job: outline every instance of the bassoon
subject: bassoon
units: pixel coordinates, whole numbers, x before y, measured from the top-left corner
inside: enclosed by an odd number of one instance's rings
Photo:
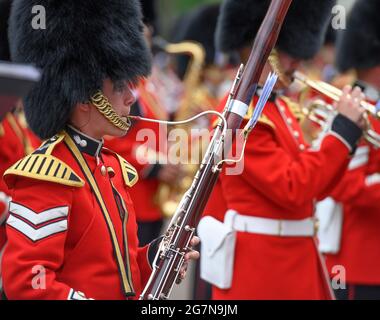
[[[248,61],[245,67],[241,67],[235,80],[223,113],[225,121],[219,123],[214,133],[204,157],[189,189],[184,195],[177,208],[175,213],[161,242],[153,264],[153,271],[141,295],[139,300],[163,300],[168,299],[175,283],[178,281],[184,261],[185,254],[191,250],[190,243],[207,202],[216,183],[221,169],[219,165],[224,155],[230,150],[237,133],[241,126],[255,92],[265,64],[271,52],[275,45],[283,23],[292,0],[272,0],[266,15],[254,41]],[[232,133],[232,138],[227,141],[225,137],[226,129]]]

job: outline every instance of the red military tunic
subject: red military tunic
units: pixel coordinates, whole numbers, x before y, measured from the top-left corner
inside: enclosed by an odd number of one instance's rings
[[[228,209],[233,209],[244,215],[276,219],[298,220],[312,217],[314,213],[314,202],[317,197],[322,197],[328,193],[344,173],[349,161],[350,148],[340,136],[332,133],[326,136],[318,150],[312,151],[306,150],[307,146],[303,139],[300,127],[285,101],[279,99],[268,102],[264,110],[264,115],[252,133],[247,143],[244,158],[244,172],[239,175],[222,175],[220,179]],[[330,299],[331,295],[324,266],[321,262],[314,237],[284,237],[237,232],[237,237],[232,284],[230,289],[224,290],[214,287],[213,299]],[[212,214],[212,203],[208,207]]]
[[[332,277],[339,275],[333,270],[334,266],[343,266],[345,269],[345,279],[346,283],[360,285],[380,285],[380,234],[379,230],[380,222],[380,150],[375,148],[367,143],[363,143],[354,157],[349,169],[344,178],[333,192],[331,196],[343,205],[343,222],[341,244],[340,251],[336,254],[328,254],[326,260],[328,268]],[[375,132],[380,132],[380,123],[374,119],[372,122]]]
[[[5,173],[5,180],[12,191],[12,201],[10,205],[10,215],[7,221],[7,231],[8,241],[2,261],[4,291],[8,299],[79,299],[83,297],[82,292],[87,298],[102,299],[124,299],[128,297],[137,298],[151,271],[148,259],[148,247],[138,248],[135,212],[127,189],[137,180],[136,171],[123,159],[112,152],[102,148],[102,143],[92,139],[71,128],[67,128],[68,133],[64,133],[50,140],[31,155],[23,159]],[[36,273],[36,268],[44,272],[44,289],[34,289]],[[90,182],[84,174],[86,165],[100,192],[91,191]],[[99,204],[104,201],[103,210]],[[108,220],[104,211],[108,211]]]
[[[38,139],[25,128],[23,127],[17,117],[11,113],[7,113],[0,125],[0,175],[1,177],[8,168],[32,151],[36,147],[38,146]],[[6,241],[5,227],[4,222],[7,216],[7,211],[6,209],[8,205],[7,196],[9,196],[10,191],[2,179],[0,179],[0,192],[2,195],[0,198],[0,253]]]
[[[158,153],[160,145],[165,141],[160,141],[160,126],[155,123],[137,121],[133,121],[133,124],[127,135],[121,138],[110,139],[106,141],[106,146],[119,154],[135,167],[139,174],[140,180],[130,191],[130,195],[133,201],[135,209],[137,213],[137,221],[142,222],[154,222],[162,219],[160,208],[155,197],[159,185],[159,181],[155,175],[158,168],[156,164],[158,160]],[[132,110],[133,115],[137,111],[138,115],[149,118],[158,119],[156,118],[164,119],[167,117],[160,108],[154,97],[145,87],[147,85],[144,81],[139,87],[138,94],[138,106],[134,105],[133,108],[139,108],[139,110]],[[166,135],[163,128],[163,132],[162,136],[166,142]]]

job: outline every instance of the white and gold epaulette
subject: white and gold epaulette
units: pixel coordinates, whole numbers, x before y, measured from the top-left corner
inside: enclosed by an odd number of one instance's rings
[[[12,176],[19,176],[37,180],[47,181],[73,187],[84,187],[84,182],[69,166],[59,159],[51,155],[52,152],[55,146],[64,140],[64,135],[59,135],[43,143],[40,148],[33,153],[20,160],[7,170],[4,174],[4,179],[8,185],[8,187]]]

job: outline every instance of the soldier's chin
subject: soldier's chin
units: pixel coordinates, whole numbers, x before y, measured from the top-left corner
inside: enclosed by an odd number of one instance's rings
[[[112,130],[112,134],[111,131],[109,135],[117,138],[118,137],[122,137],[126,135],[128,131],[129,130],[124,130],[120,128],[114,127]]]

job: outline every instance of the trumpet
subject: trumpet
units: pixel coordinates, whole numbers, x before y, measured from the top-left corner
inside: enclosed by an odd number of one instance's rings
[[[312,80],[302,73],[297,70],[293,75],[293,79],[297,82],[302,84],[316,92],[321,94],[324,96],[329,98],[333,101],[338,102],[342,94],[341,90],[325,82],[316,80]],[[321,99],[317,99],[307,107],[302,107],[302,113],[312,121],[323,127],[333,114],[337,112],[332,105],[327,103]],[[362,101],[360,105],[365,111],[366,129],[364,132],[364,136],[365,140],[377,148],[380,148],[380,134],[373,130],[368,116],[370,115],[376,119],[380,119],[380,110],[374,105],[366,101]]]
[[[334,101],[339,101],[342,94],[341,90],[327,83],[322,81],[312,80],[302,73],[297,70],[293,75],[294,80],[298,81],[318,92],[326,96]],[[378,110],[376,106],[368,102],[362,100],[361,105],[369,114],[380,120],[380,110]]]

